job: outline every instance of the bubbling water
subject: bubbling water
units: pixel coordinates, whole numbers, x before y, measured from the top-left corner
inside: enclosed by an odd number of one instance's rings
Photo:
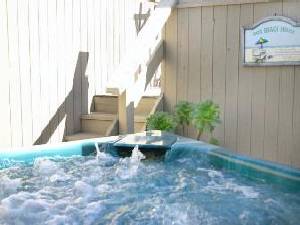
[[[142,160],[146,158],[136,145],[130,157],[124,158],[115,157],[104,152],[96,143],[96,156],[61,158],[57,157],[36,159],[33,165],[20,164],[0,170],[0,225],[16,224],[121,224],[235,224],[296,224],[300,218],[300,192],[294,193],[283,192],[263,182],[253,181],[225,171],[219,170],[211,166],[205,158],[191,152],[169,154],[168,160]]]
[[[121,179],[127,179],[132,177],[137,174],[139,168],[141,163],[141,160],[145,159],[145,157],[140,151],[138,147],[138,145],[136,145],[132,151],[132,153],[131,157],[122,159],[120,161],[120,166],[117,168],[116,173]]]

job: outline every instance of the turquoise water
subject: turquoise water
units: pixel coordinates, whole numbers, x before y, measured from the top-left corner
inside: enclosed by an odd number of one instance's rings
[[[35,158],[31,160],[22,161],[0,160],[3,167],[0,171],[0,224],[129,224],[232,224],[299,224],[300,218],[300,190],[297,185],[292,188],[283,184],[273,183],[261,176],[251,177],[222,166],[205,152],[197,151],[191,148],[184,148],[180,146],[168,153],[165,159],[155,160],[143,160],[143,155],[138,151],[134,151],[132,157],[122,158],[102,152],[97,155],[60,157],[56,156]]]

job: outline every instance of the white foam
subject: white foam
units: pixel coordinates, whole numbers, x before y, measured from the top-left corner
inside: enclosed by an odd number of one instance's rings
[[[250,212],[246,210],[242,211],[243,212],[239,215],[239,219],[241,222],[241,224],[248,224],[249,221],[248,220]]]
[[[259,193],[254,191],[253,187],[249,186],[239,185],[234,183],[228,182],[227,183],[226,181],[225,186],[227,190],[232,190],[233,192],[237,192],[241,193],[247,198],[257,198],[259,195]]]
[[[120,159],[118,169],[117,167],[116,174],[122,179],[127,179],[133,177],[137,174],[140,163],[142,159],[145,159],[145,157],[139,150],[137,144],[132,151],[132,153],[131,157],[122,159]]]
[[[102,194],[110,191],[111,189],[112,191],[112,187],[110,185],[106,184],[101,184],[96,187],[96,191],[100,194]]]
[[[175,203],[171,204],[167,204],[162,206],[160,210],[156,210],[162,217],[162,224],[166,225],[173,224],[171,225],[193,224],[204,224],[209,225],[220,224],[220,223],[217,218],[211,215],[205,210],[202,208],[195,207],[194,205],[187,203]]]
[[[138,163],[143,159],[145,159],[145,157],[139,150],[138,145],[136,145],[132,151],[132,154],[130,158],[130,162],[133,163],[138,162]]]
[[[70,178],[70,176],[65,174],[66,173],[57,173],[59,174],[55,174],[53,175],[49,178],[50,182],[55,183],[61,182],[65,182],[69,180]]]
[[[275,200],[271,198],[267,198],[269,199],[264,200],[264,203],[269,204],[279,205],[278,201]]]
[[[57,173],[60,169],[55,162],[52,161],[46,158],[39,158],[34,161],[34,163],[33,170],[35,175],[41,175],[48,176]]]
[[[97,142],[95,142],[96,154],[97,158],[98,156],[101,152]]]
[[[54,215],[50,220],[45,222],[46,225],[62,225],[67,224],[68,217],[65,215]]]
[[[45,202],[47,201],[37,197],[39,196],[35,193],[31,194],[26,192],[19,192],[8,197],[2,200],[0,206],[0,223],[2,218],[7,221],[7,225],[11,223],[8,221],[14,221],[13,224],[20,224],[15,221],[21,221],[25,224],[28,224],[38,220],[43,220],[43,216],[44,218],[50,215],[46,212],[50,205]]]
[[[97,220],[98,221],[102,211],[104,211],[105,207],[100,204],[102,203],[97,202],[93,202],[88,204],[84,213],[84,224],[87,225],[97,224]]]
[[[92,196],[94,192],[94,187],[93,187],[90,185],[82,181],[76,181],[73,188],[73,191],[75,195],[81,197],[79,196],[85,197]]]
[[[0,199],[5,198],[5,197],[17,192],[18,187],[21,185],[21,180],[20,178],[12,179],[5,175],[0,177]]]
[[[208,172],[208,176],[212,178],[219,177],[223,177],[223,175],[220,171],[210,170]]]
[[[237,193],[240,193],[245,196],[243,197],[250,198],[258,198],[259,194],[258,192],[254,191],[253,187],[249,186],[241,185],[239,185],[228,179],[229,180],[223,180],[219,182],[217,182],[213,180],[207,183],[209,184],[203,188],[203,191],[206,192],[217,192],[222,194],[226,194],[229,190],[230,191]]]

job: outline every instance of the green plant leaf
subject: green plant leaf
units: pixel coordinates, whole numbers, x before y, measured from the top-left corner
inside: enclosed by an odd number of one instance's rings
[[[220,107],[212,101],[208,100],[203,102],[196,105],[192,113],[192,120],[194,125],[201,133],[206,132],[212,133],[216,126],[216,125],[220,123]]]
[[[180,101],[175,107],[175,117],[178,123],[179,124],[183,126],[185,125],[189,125],[192,120],[192,116],[193,106],[190,102],[186,101]]]
[[[160,112],[160,111],[151,115],[147,118],[146,123],[147,130],[157,130],[168,131],[172,131],[176,128],[177,124],[173,116],[165,112]]]
[[[215,145],[219,145],[219,142],[216,138],[212,137],[211,137],[209,141],[209,143]]]

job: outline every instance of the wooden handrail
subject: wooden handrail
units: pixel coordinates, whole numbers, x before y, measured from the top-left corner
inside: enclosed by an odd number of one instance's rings
[[[131,48],[124,57],[124,59],[113,74],[112,78],[108,85],[107,92],[112,92],[119,95],[119,131],[121,134],[132,133],[134,132],[134,105],[137,104],[136,100],[141,98],[147,83],[151,78],[155,72],[154,68],[159,65],[163,58],[163,42],[157,39],[168,19],[171,14],[172,10],[177,4],[177,0],[161,0],[143,28],[138,35]]]

